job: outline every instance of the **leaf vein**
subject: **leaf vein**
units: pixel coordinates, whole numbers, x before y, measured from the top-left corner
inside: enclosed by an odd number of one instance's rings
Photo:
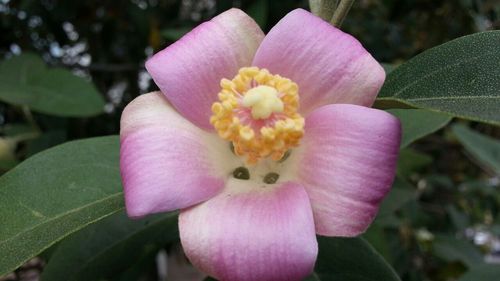
[[[71,210],[67,212],[57,215],[46,220],[38,224],[36,224],[4,240],[0,241],[0,248],[1,248],[8,242],[27,232],[31,231],[37,228],[46,224],[57,220],[58,219],[77,212],[89,207],[96,205],[103,202],[107,200],[114,199],[112,198],[123,196],[122,192],[118,192],[120,193],[113,194],[95,201],[88,204],[83,205],[77,208]]]
[[[493,53],[493,51],[488,51],[490,52],[485,52],[479,55],[464,59],[459,61],[455,63],[450,64],[444,67],[436,69],[437,70],[432,71],[425,75],[415,80],[404,87],[395,93],[392,97],[397,97],[404,92],[416,84],[438,73],[449,69],[455,66],[457,66],[464,63],[471,62],[473,61],[489,55]]]

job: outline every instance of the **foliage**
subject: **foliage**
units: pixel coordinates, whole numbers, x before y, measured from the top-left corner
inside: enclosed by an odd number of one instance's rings
[[[17,267],[30,258],[38,254],[71,233],[93,222],[103,218],[123,208],[123,198],[118,167],[118,142],[116,137],[102,137],[94,139],[70,142],[52,149],[47,150],[28,159],[4,175],[0,179],[0,199],[2,223],[4,227],[0,228],[0,250],[2,254],[0,260],[0,275],[7,273]]]
[[[27,106],[34,111],[58,116],[81,117],[96,115],[102,112],[104,105],[103,99],[92,84],[84,79],[73,75],[70,71],[63,69],[47,69],[43,61],[38,57],[32,54],[23,54],[5,61],[0,66],[0,100],[15,105]]]
[[[397,107],[401,104],[421,108],[425,108],[447,113],[459,117],[500,125],[498,113],[500,106],[500,95],[498,91],[500,84],[498,80],[500,73],[500,48],[500,31],[488,31],[459,38],[424,52],[400,66],[389,74],[385,83],[378,97],[379,105]]]
[[[119,212],[85,228],[61,242],[50,256],[50,262],[44,269],[41,279],[46,281],[55,280],[91,280],[105,278],[111,278],[125,271],[136,263],[153,255],[165,245],[178,240],[177,219],[177,214],[172,213],[153,216],[139,220],[130,220],[124,212]]]

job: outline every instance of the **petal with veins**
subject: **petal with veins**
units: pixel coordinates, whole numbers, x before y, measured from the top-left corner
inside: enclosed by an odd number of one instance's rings
[[[198,128],[178,114],[168,103],[165,98],[160,92],[156,92],[139,96],[126,107],[122,114],[120,137],[121,141],[120,154],[120,166],[124,188],[126,208],[130,217],[139,217],[147,214],[173,210],[187,207],[205,200],[220,192],[224,186],[224,180],[230,172],[232,156],[228,144],[217,137]]]
[[[285,16],[267,35],[260,46],[254,58],[253,65],[267,69],[273,73],[279,74],[292,80],[298,84],[301,103],[301,112],[305,114],[309,113],[318,106],[333,103],[347,103],[368,106],[372,105],[385,79],[385,73],[383,69],[378,63],[363,47],[354,37],[339,30],[321,19],[302,9],[297,9]]]
[[[253,19],[240,10],[236,9],[231,9],[198,26],[179,40],[155,55],[146,62],[146,67],[156,83],[172,104],[180,113],[198,126],[209,130],[213,129],[209,122],[212,103],[217,100],[217,94],[220,89],[219,85],[222,78],[232,77],[238,73],[239,68],[250,65],[253,57],[258,46],[265,36]]]
[[[394,178],[401,134],[400,123],[397,118],[383,111],[354,105],[340,104],[323,106],[312,112],[306,120],[305,135],[300,153],[298,171],[298,178],[304,185],[311,200],[317,233],[321,235],[332,236],[354,236],[363,232],[369,225],[376,215],[379,203],[390,189]]]
[[[263,280],[286,281],[300,280],[312,272],[317,253],[317,246],[311,209],[308,197],[303,187],[295,183],[288,182],[280,186],[266,187],[260,187],[250,181],[244,181],[232,180],[223,192],[206,202],[182,211],[179,218],[179,224],[181,241],[186,254],[193,264],[207,273],[220,280],[257,281]]]

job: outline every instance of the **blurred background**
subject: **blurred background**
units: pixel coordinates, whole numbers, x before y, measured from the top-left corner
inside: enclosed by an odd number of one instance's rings
[[[41,113],[0,101],[0,173],[4,173],[21,161],[40,151],[69,140],[119,133],[119,119],[124,106],[138,95],[157,89],[144,67],[145,60],[178,39],[196,25],[231,7],[239,7],[251,15],[266,32],[293,8],[308,8],[307,1],[284,0],[280,1],[260,0],[207,0],[203,1],[181,0],[60,1],[52,0],[28,1],[0,0],[0,63],[22,54],[31,53],[41,58],[47,66],[64,68],[92,83],[105,102],[103,113],[90,117],[67,117]],[[500,135],[500,129],[489,125],[453,120],[451,124],[462,123],[461,129],[454,129],[449,125],[409,146],[403,150],[398,171],[397,189],[384,204],[380,215],[365,236],[396,270],[403,280],[457,280],[469,268],[478,264],[500,264],[500,145],[497,140]],[[341,28],[358,38],[377,60],[390,69],[427,49],[461,36],[500,28],[500,0],[357,0]],[[27,265],[3,280],[36,280],[36,272],[31,278],[26,272],[43,269],[43,261]],[[466,144],[472,138],[486,138],[486,154],[494,161],[487,161]]]

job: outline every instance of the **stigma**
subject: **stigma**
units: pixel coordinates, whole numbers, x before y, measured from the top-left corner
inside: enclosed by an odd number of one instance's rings
[[[248,108],[251,108],[251,114],[254,119],[265,119],[269,118],[272,113],[278,113],[283,112],[284,104],[278,96],[278,92],[275,88],[268,86],[262,85],[253,88],[246,92],[242,100],[242,105]]]
[[[304,119],[298,112],[299,104],[298,85],[287,78],[271,74],[268,70],[255,67],[245,67],[240,69],[238,73],[232,80],[221,79],[221,90],[218,95],[219,100],[213,103],[210,121],[221,138],[232,142],[235,154],[246,158],[247,164],[254,164],[265,158],[270,158],[275,161],[280,161],[290,149],[299,145],[304,132]]]

